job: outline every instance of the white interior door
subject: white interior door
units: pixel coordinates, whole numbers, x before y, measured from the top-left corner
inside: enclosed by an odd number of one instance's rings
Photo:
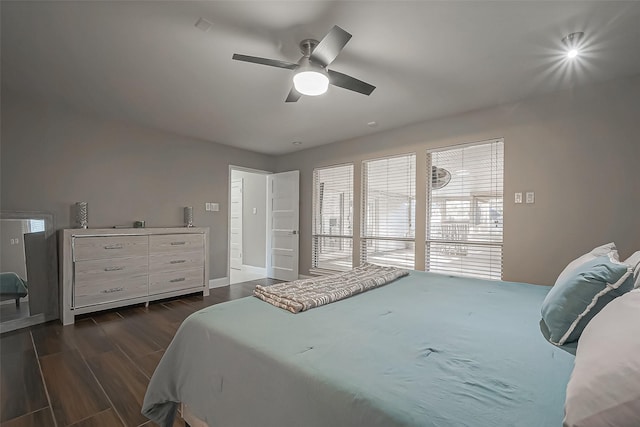
[[[268,239],[267,244],[268,250],[267,271],[268,277],[287,281],[298,280],[299,238],[299,171],[291,171],[267,176],[268,200]]]
[[[242,260],[243,222],[243,178],[231,178],[231,196],[230,219],[230,268],[236,270],[241,270],[243,262]]]

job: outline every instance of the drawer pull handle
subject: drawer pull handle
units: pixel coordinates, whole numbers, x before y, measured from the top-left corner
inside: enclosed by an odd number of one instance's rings
[[[106,272],[115,271],[119,271],[124,269],[126,267],[122,266],[115,266],[111,267],[108,267],[104,268],[105,273]]]
[[[123,249],[124,247],[124,245],[122,244],[110,244],[112,245],[108,245],[104,246],[105,251],[106,250],[119,249]]]
[[[180,245],[184,245],[187,243],[184,241],[180,241],[176,242],[171,242],[170,245],[175,246]]]
[[[184,263],[187,261],[185,260],[173,260],[169,262],[171,263],[169,264],[177,264]]]
[[[117,288],[112,288],[100,291],[102,292],[100,293],[104,293],[106,294],[118,292],[122,291],[125,289],[122,287],[115,287]]]
[[[172,283],[181,282],[187,280],[183,277],[181,278],[172,279],[168,282]]]

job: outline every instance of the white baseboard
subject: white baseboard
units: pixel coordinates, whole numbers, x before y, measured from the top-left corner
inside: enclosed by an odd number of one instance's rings
[[[221,287],[228,286],[230,281],[229,277],[221,277],[223,278],[218,278],[209,280],[209,288],[216,288]]]
[[[242,271],[253,274],[261,275],[266,278],[266,268],[242,264]]]

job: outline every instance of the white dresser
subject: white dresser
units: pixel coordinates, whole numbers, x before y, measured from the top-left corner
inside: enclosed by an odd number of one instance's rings
[[[76,315],[128,305],[197,292],[209,295],[208,274],[209,228],[142,228],[138,229],[66,229],[60,231],[60,271],[61,277],[60,296],[63,325],[72,324]]]

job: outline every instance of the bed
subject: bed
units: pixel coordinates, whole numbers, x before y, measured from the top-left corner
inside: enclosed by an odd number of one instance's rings
[[[566,386],[573,366],[573,356],[545,341],[539,329],[540,306],[550,288],[520,283],[488,281],[412,271],[409,275],[384,286],[331,304],[294,314],[251,297],[209,307],[193,314],[181,325],[150,381],[143,405],[143,413],[162,426],[171,426],[179,404],[187,404],[191,416],[210,426],[374,426],[468,426],[479,427],[512,426],[562,426]]]
[[[11,299],[15,300],[16,307],[20,307],[20,298],[25,298],[28,294],[28,289],[25,281],[21,279],[19,275],[13,272],[4,272],[0,274],[0,301],[3,301]]]

